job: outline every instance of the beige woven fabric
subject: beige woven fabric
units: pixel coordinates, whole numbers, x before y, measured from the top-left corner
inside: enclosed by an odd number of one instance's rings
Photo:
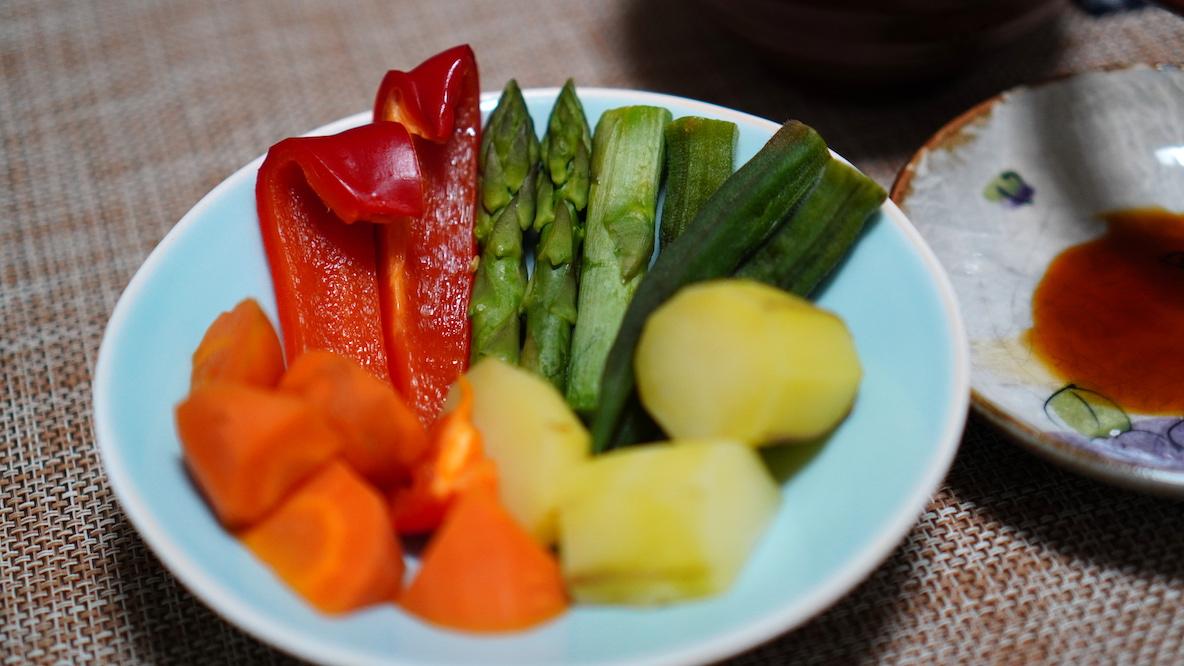
[[[252,663],[286,659],[219,619],[182,589],[146,549],[117,507],[97,459],[91,422],[90,378],[105,322],[132,273],[176,220],[215,184],[277,140],[367,107],[382,71],[408,65],[450,44],[469,41],[477,50],[486,89],[496,89],[511,75],[525,86],[556,85],[572,75],[582,84],[652,89],[696,97],[779,119],[797,116],[817,126],[838,150],[886,184],[922,139],[965,107],[1010,85],[1089,67],[1184,58],[1184,21],[1154,9],[1097,19],[1070,11],[1056,27],[946,87],[876,104],[828,99],[785,80],[750,52],[694,20],[692,6],[658,0],[356,2],[3,0],[0,7],[0,651],[3,663]],[[872,577],[833,609],[796,631],[736,659],[736,663],[1184,663],[1184,511],[1179,504],[1118,491],[1069,475],[1024,453],[973,418],[951,475],[907,539]]]

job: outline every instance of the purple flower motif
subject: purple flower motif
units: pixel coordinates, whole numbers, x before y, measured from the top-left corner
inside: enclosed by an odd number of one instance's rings
[[[1130,430],[1111,437],[1088,438],[1074,432],[1056,432],[1051,434],[1063,441],[1117,460],[1166,469],[1184,470],[1184,419],[1173,417],[1159,417],[1135,421]]]

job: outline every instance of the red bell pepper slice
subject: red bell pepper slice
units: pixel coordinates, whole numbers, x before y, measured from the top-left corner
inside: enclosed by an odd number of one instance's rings
[[[479,84],[476,59],[470,47],[464,44],[434,56],[409,72],[389,71],[384,78],[375,103],[374,120],[398,120],[411,130],[424,186],[424,211],[407,224],[387,225],[378,230],[379,288],[391,378],[396,388],[427,425],[440,413],[449,387],[468,368],[470,331],[468,311],[476,259],[474,229],[477,201],[477,176],[480,135]]]
[[[286,356],[289,363],[306,350],[321,348],[349,357],[383,380],[389,381],[389,367],[381,325],[374,225],[355,222],[394,222],[393,227],[407,226],[404,220],[421,215],[425,207],[421,173],[415,147],[407,130],[398,123],[382,122],[351,129],[333,136],[289,138],[269,149],[256,181],[256,198],[259,221],[275,291]]]
[[[454,410],[444,415],[434,423],[429,432],[430,444],[429,452],[413,470],[410,484],[390,490],[388,497],[391,520],[396,531],[401,534],[424,534],[435,530],[442,522],[448,511],[462,494],[475,491],[488,491],[496,493],[498,480],[496,464],[485,455],[480,433],[472,421],[473,392],[467,380],[462,376],[457,383],[460,393],[460,402]]]

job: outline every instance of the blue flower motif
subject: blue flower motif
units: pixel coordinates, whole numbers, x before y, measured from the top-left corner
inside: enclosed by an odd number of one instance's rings
[[[1017,207],[1033,203],[1035,189],[1027,183],[1023,179],[1017,172],[1009,170],[1003,172],[988,184],[982,195],[989,201],[1004,203],[1012,207]]]

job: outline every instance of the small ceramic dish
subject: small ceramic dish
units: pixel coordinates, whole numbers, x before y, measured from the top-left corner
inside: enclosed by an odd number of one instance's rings
[[[842,315],[852,331],[865,373],[853,413],[823,446],[789,450],[777,467],[797,470],[783,477],[782,507],[734,585],[718,597],[657,608],[577,605],[558,619],[528,632],[491,636],[456,633],[424,624],[389,603],[336,618],[319,614],[297,597],[218,524],[185,472],[173,423],[173,408],[187,392],[191,354],[213,317],[245,297],[255,297],[274,320],[275,301],[256,216],[254,185],[261,157],[230,176],[192,209],[150,255],[121,296],[106,330],[94,377],[95,430],[107,478],[128,517],[165,566],[199,598],[239,628],[290,653],[315,662],[362,664],[682,664],[714,661],[752,647],[809,619],[857,585],[898,545],[944,477],[960,440],[969,400],[969,355],[953,291],[937,260],[896,206],[888,201],[819,300],[821,305]],[[748,160],[779,127],[776,123],[701,102],[637,91],[581,89],[579,93],[593,124],[605,109],[632,104],[665,105],[675,116],[696,115],[732,120],[739,126],[737,161]],[[558,89],[524,91],[537,128],[544,126]],[[318,129],[313,134],[331,134],[368,121],[368,114],[358,114]],[[486,95],[481,108],[490,112],[497,97]]]
[[[922,233],[949,272],[964,309],[972,349],[973,403],[977,410],[1035,452],[1082,473],[1134,489],[1184,498],[1184,424],[1179,413],[1141,413],[1105,388],[1053,371],[1036,355],[1028,335],[1033,326],[1033,295],[1051,261],[1066,249],[1099,238],[1107,229],[1102,213],[1151,206],[1184,213],[1184,72],[1175,67],[1142,67],[1086,73],[1035,86],[1017,88],[982,103],[946,125],[905,165],[891,194]],[[1159,259],[1184,256],[1169,242]],[[1141,358],[1139,363],[1155,366],[1156,358]],[[1184,331],[1164,331],[1179,341]]]

